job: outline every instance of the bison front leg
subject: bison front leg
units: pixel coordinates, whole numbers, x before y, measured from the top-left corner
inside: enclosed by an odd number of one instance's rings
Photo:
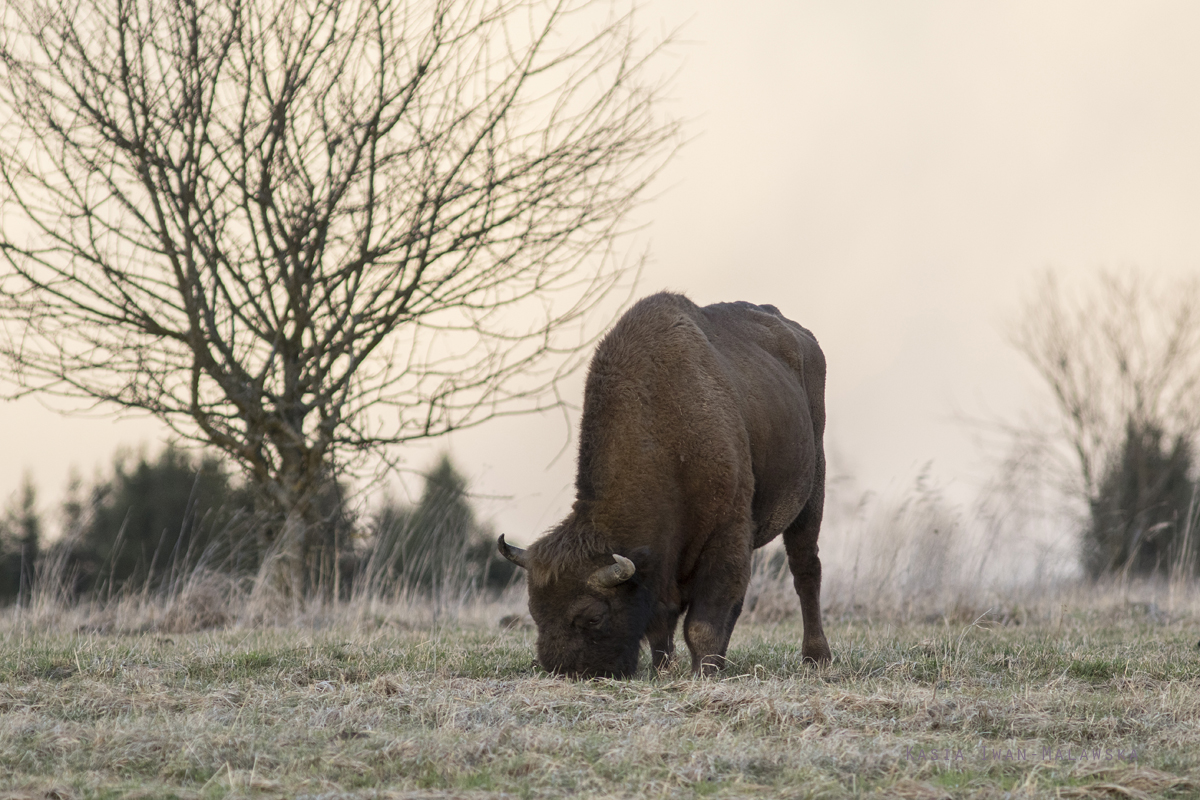
[[[712,675],[726,664],[726,653],[732,632],[741,611],[750,576],[751,551],[748,545],[749,537],[742,537],[747,543],[746,548],[728,545],[719,553],[701,557],[701,562],[707,566],[695,575],[690,583],[693,588],[684,625],[685,640],[691,653],[693,674]]]
[[[784,534],[784,541],[795,589],[800,599],[804,631],[801,652],[803,661],[825,664],[831,662],[831,652],[822,627],[820,602],[821,570],[817,542],[822,517],[823,499],[823,487],[819,482],[817,488],[800,514]]]
[[[652,665],[656,671],[665,670],[671,662],[674,652],[675,630],[681,610],[677,604],[660,603],[655,615],[647,629],[646,638],[651,649]]]
[[[692,657],[692,674],[713,675],[727,663],[726,653],[733,628],[742,609],[742,601],[739,599],[731,605],[717,605],[709,603],[696,603],[689,607],[684,627],[685,638]]]

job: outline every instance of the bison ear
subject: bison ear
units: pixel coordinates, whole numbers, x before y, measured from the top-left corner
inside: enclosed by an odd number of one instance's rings
[[[628,557],[634,564],[638,573],[645,577],[655,573],[657,566],[657,561],[651,548],[646,546],[641,546],[628,553]]]
[[[599,568],[592,573],[587,582],[588,586],[595,589],[610,589],[632,578],[636,570],[634,563],[629,559],[617,554],[613,554],[613,558],[616,563],[609,566]]]
[[[508,545],[505,541],[504,535],[502,533],[498,539],[498,549],[501,555],[511,562],[524,569],[528,569],[528,558],[526,550]]]

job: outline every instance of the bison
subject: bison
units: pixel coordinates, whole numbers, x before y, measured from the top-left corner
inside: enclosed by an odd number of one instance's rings
[[[547,670],[575,677],[628,677],[636,671],[641,640],[647,638],[656,670],[670,662],[678,618],[685,613],[684,632],[695,673],[710,674],[724,664],[726,649],[750,580],[752,552],[782,534],[803,617],[802,658],[827,663],[832,656],[822,629],[819,601],[821,574],[817,543],[824,500],[825,459],[823,450],[825,361],[814,335],[770,306],[738,302],[699,307],[680,294],[660,293],[642,299],[627,311],[598,345],[587,376],[580,434],[575,500],[569,516],[525,551],[498,539],[500,553],[528,572],[529,610],[537,626],[537,659]]]

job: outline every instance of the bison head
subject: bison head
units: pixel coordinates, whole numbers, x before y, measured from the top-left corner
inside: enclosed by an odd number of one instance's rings
[[[506,558],[529,572],[529,609],[538,629],[537,650],[539,663],[549,671],[573,677],[629,677],[636,671],[641,642],[650,620],[653,603],[648,579],[647,552],[643,549],[630,554],[632,559],[615,553],[598,557],[584,569],[554,575],[525,550],[507,545],[502,534],[497,542],[500,552]]]

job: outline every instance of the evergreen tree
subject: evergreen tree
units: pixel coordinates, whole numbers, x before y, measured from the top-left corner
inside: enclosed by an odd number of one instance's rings
[[[468,482],[446,454],[424,476],[425,486],[418,503],[410,507],[389,500],[374,516],[372,552],[366,562],[371,579],[377,581],[382,577],[392,583],[414,588],[428,594],[437,594],[445,590],[456,591],[469,587],[503,588],[512,578],[515,568],[496,553],[491,529],[478,521],[469,499]]]
[[[36,505],[36,490],[28,473],[19,491],[19,501],[6,512],[0,523],[0,601],[27,601],[31,593],[34,576],[34,569],[40,554],[42,524]]]
[[[114,461],[112,478],[95,483],[85,500],[78,497],[78,486],[73,487],[64,506],[70,547],[69,568],[76,575],[76,591],[117,591],[128,583],[157,587],[172,576],[186,575],[202,558],[224,559],[220,566],[236,568],[256,568],[257,554],[224,547],[220,539],[238,510],[248,505],[248,498],[233,485],[221,462],[211,456],[194,457],[170,444],[152,461],[142,454],[131,466],[126,455],[119,454]],[[238,536],[237,541],[244,544],[246,538]]]
[[[1179,558],[1186,558],[1185,574],[1196,574],[1196,544],[1185,549],[1185,537],[1195,537],[1189,513],[1192,509],[1194,486],[1191,480],[1193,452],[1189,439],[1183,436],[1168,441],[1160,427],[1150,424],[1137,425],[1132,419],[1127,422],[1123,444],[1107,465],[1096,494],[1090,503],[1091,519],[1083,539],[1083,563],[1092,578],[1109,573],[1125,573],[1142,576],[1167,574]]]

